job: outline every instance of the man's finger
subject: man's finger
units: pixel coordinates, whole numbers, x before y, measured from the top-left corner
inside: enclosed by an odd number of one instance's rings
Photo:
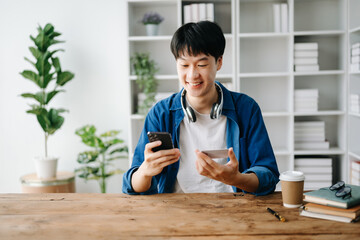
[[[235,163],[237,163],[237,159],[232,147],[230,149],[229,147],[228,153],[230,160],[230,162]]]
[[[145,150],[145,151],[150,152],[148,151],[152,151],[152,149],[156,147],[161,145],[163,143],[159,140],[157,141],[151,142],[147,144],[146,143]]]

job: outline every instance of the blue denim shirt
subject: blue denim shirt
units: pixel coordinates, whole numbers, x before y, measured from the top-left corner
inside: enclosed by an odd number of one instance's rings
[[[217,82],[221,86],[223,93],[223,105],[222,114],[227,117],[226,135],[227,148],[233,147],[236,156],[239,162],[239,172],[246,173],[252,172],[256,174],[259,180],[259,188],[252,194],[259,195],[265,195],[273,192],[279,180],[279,174],[277,165],[273,151],[259,106],[253,99],[244,94],[229,91],[224,86]],[[143,130],[135,150],[131,168],[123,175],[123,193],[132,194],[142,194],[173,193],[175,182],[179,167],[179,161],[164,168],[162,172],[152,178],[151,186],[148,191],[141,193],[136,193],[133,189],[131,183],[132,174],[138,169],[144,160],[144,155],[145,145],[149,142],[147,136],[147,131],[159,131],[171,133],[175,147],[179,149],[180,124],[184,118],[184,113],[181,104],[181,91],[159,102],[151,109],[146,117]],[[233,187],[234,192],[238,192],[243,190]]]

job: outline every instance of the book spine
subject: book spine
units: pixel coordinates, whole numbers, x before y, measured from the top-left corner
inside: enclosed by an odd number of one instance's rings
[[[360,47],[356,47],[358,48],[352,48],[351,51],[351,55],[353,56],[360,55]]]
[[[213,22],[214,22],[214,4],[212,3],[207,3],[206,6],[206,11],[207,9],[206,16],[207,20]]]
[[[298,72],[314,71],[319,71],[319,65],[317,64],[313,64],[315,65],[295,65],[295,71]]]
[[[192,22],[192,12],[191,12],[192,10],[191,5],[186,5],[182,8],[184,8],[184,24]]]
[[[319,90],[317,89],[298,89],[294,90],[294,96],[297,97],[318,97],[319,95]]]
[[[193,22],[198,22],[199,20],[199,4],[191,4],[191,10],[192,16],[191,18]]]
[[[318,57],[318,51],[316,50],[302,51],[304,50],[298,50],[294,51],[294,56],[295,58],[302,57]]]
[[[200,3],[199,6],[199,21],[202,21],[207,20],[207,8],[205,3]]]
[[[318,58],[302,58],[296,57],[294,60],[294,64],[299,65],[309,65],[318,64]]]
[[[294,45],[294,49],[297,50],[318,50],[318,44],[317,42],[314,42],[310,43],[295,43]]]
[[[286,3],[281,3],[283,4],[280,4],[281,22],[281,32],[285,33],[288,32],[288,7]]]
[[[273,14],[274,28],[274,32],[279,33],[277,32],[281,32],[280,19],[280,4],[273,4]]]

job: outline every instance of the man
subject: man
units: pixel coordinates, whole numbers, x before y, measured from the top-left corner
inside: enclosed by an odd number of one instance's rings
[[[259,195],[264,195],[273,192],[278,181],[279,174],[276,162],[269,138],[262,117],[261,110],[255,101],[244,94],[231,92],[215,80],[217,71],[221,70],[225,45],[225,40],[222,30],[217,24],[206,21],[185,24],[176,31],[171,42],[171,50],[176,60],[178,76],[183,88],[179,93],[157,103],[149,112],[145,120],[144,128],[135,151],[131,168],[124,174],[123,183],[123,192],[130,194],[147,194],[181,192],[233,192],[244,191]],[[149,143],[146,135],[148,131],[171,133],[175,148],[170,150],[152,151],[155,147],[162,145],[160,141]],[[205,150],[223,149],[228,148],[229,158],[212,159],[200,151]]]

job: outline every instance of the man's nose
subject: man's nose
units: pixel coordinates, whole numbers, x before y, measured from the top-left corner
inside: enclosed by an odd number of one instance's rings
[[[199,77],[199,73],[196,67],[191,67],[189,70],[188,75],[187,73],[187,78],[190,79],[195,79]]]

